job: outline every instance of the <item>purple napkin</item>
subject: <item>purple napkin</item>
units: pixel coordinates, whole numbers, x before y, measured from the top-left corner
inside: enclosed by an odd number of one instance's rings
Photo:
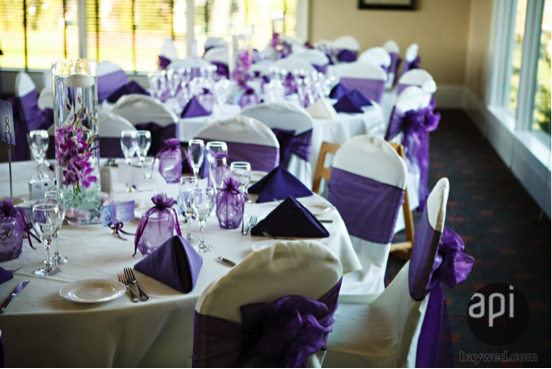
[[[337,84],[337,85],[333,87],[330,93],[330,98],[335,99],[339,99],[345,95],[349,93],[349,91],[345,86],[340,83]]]
[[[346,49],[342,49],[337,55],[337,57],[338,61],[343,62],[352,62],[356,61],[357,57],[358,51],[354,51]]]
[[[264,231],[275,237],[329,237],[329,233],[322,224],[318,221],[314,215],[293,197],[290,196],[276,208],[264,219],[251,229],[252,236],[262,236]]]
[[[12,273],[1,267],[0,268],[0,284],[12,279],[13,277]]]
[[[171,62],[171,60],[161,55],[159,55],[158,58],[158,64],[160,68],[160,69],[165,70]]]
[[[356,103],[361,106],[371,106],[372,102],[363,94],[359,91],[359,90],[355,89],[348,93],[349,97]]]
[[[150,255],[135,265],[134,269],[155,279],[181,292],[188,293],[194,289],[197,279],[203,263],[203,259],[183,237],[179,236],[174,236],[168,240]]]
[[[193,97],[187,104],[184,108],[181,114],[182,119],[183,118],[189,118],[202,116],[206,116],[210,115],[209,111],[204,108],[198,100],[197,97]]]
[[[135,94],[150,95],[147,91],[135,81],[129,81],[128,83],[122,86],[113,92],[107,99],[109,102],[114,103],[121,97],[125,95],[131,94]]]
[[[300,197],[312,196],[312,192],[307,187],[285,168],[279,165],[258,182],[249,188],[249,193],[260,195],[256,202],[259,203],[274,201],[274,199],[281,200],[288,198],[289,196]]]
[[[336,111],[336,112],[353,113],[363,113],[363,111],[360,104],[353,100],[351,96],[349,94],[342,96],[337,102],[337,103],[333,105]]]

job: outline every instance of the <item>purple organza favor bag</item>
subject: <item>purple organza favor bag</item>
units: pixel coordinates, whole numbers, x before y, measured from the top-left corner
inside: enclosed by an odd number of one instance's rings
[[[0,201],[0,262],[15,259],[19,257],[22,251],[23,235],[27,234],[29,245],[34,249],[31,242],[31,236],[27,225],[28,223],[26,216],[22,209],[15,208],[11,200]]]
[[[222,189],[216,194],[216,204],[217,208],[216,213],[221,228],[232,229],[240,227],[244,213],[245,199],[243,194],[240,190],[241,183],[235,178],[230,176],[224,179],[224,184]]]
[[[180,148],[180,143],[178,139],[174,138],[165,141],[166,146],[157,153],[155,160],[159,159],[159,174],[165,179],[167,183],[178,183],[180,179],[182,171],[182,154]]]
[[[155,206],[149,209],[141,218],[135,236],[135,251],[134,256],[139,249],[142,255],[150,254],[154,251],[166,241],[173,237],[175,228],[177,235],[181,236],[181,231],[178,222],[178,217],[176,211],[173,207],[177,202],[165,194],[158,194],[152,197],[152,201]]]

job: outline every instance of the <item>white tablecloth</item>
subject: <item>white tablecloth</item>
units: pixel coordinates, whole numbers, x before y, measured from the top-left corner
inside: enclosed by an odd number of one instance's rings
[[[70,263],[61,266],[62,271],[53,277],[37,277],[32,274],[44,258],[45,252],[39,244],[34,252],[24,239],[23,251],[19,259],[1,263],[2,268],[11,269],[23,266],[12,279],[0,285],[0,299],[4,300],[18,283],[29,278],[30,283],[14,301],[7,312],[0,316],[0,327],[6,343],[8,366],[41,367],[105,367],[118,366],[131,367],[190,366],[193,337],[193,313],[198,298],[207,285],[227,273],[229,268],[216,261],[218,254],[237,262],[252,252],[251,245],[265,238],[240,235],[240,230],[224,230],[219,227],[216,217],[208,219],[205,238],[216,249],[203,255],[204,263],[194,290],[188,294],[183,294],[151,278],[136,272],[140,285],[150,297],[149,302],[132,303],[127,295],[110,302],[99,304],[76,304],[59,297],[59,289],[66,284],[78,280],[98,278],[116,279],[116,274],[121,273],[124,267],[131,267],[143,257],[139,254],[133,258],[134,246],[131,235],[128,241],[122,241],[111,234],[109,229],[99,226],[63,227],[59,242],[61,253],[69,257]],[[332,236],[318,241],[330,248],[339,258],[346,272],[357,270],[361,267],[352,246],[344,224],[337,210],[325,214],[324,218],[333,220],[333,224],[325,224]],[[27,182],[36,169],[32,161],[13,164],[14,196],[27,198]],[[132,198],[145,201],[155,195],[154,191],[129,194],[124,191],[124,184],[116,182],[117,174],[113,173],[115,198],[122,201]],[[261,219],[275,207],[276,202],[261,204],[247,204],[246,212]],[[0,164],[0,196],[9,196],[7,164]],[[300,199],[305,205],[326,203],[324,199],[317,195]],[[124,229],[134,233],[138,221],[126,223]],[[138,186],[143,189],[154,188],[157,184],[153,181]],[[164,188],[171,194],[178,189],[172,185]],[[196,222],[192,227],[195,235],[200,235]]]

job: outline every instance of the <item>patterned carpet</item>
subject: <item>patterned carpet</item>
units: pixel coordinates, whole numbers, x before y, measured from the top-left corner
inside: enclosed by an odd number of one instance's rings
[[[506,166],[467,115],[461,110],[443,110],[439,129],[431,134],[429,186],[430,191],[439,178],[448,177],[451,188],[447,211],[446,225],[458,233],[464,240],[467,253],[475,257],[475,264],[469,278],[452,289],[444,288],[447,300],[452,333],[455,367],[551,367],[551,322],[550,315],[551,293],[551,220],[545,216],[538,222],[540,209],[520,183]],[[467,323],[467,310],[470,298],[476,290],[485,285],[497,282],[507,283],[518,288],[528,301],[530,309],[530,323],[524,335],[512,344],[504,346],[494,346],[481,342],[471,331]],[[460,353],[538,353],[539,363],[502,362],[473,364],[460,361]],[[405,262],[392,256],[388,264],[387,277],[389,282]],[[416,213],[415,222],[420,218]]]

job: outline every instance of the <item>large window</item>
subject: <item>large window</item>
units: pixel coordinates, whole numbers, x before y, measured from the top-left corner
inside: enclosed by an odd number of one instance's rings
[[[551,0],[546,0],[544,7],[543,18],[540,35],[539,50],[539,57],[537,62],[536,89],[534,103],[532,127],[532,131],[539,131],[550,135],[551,131],[551,41]]]
[[[230,40],[232,33],[242,31],[252,25],[254,30],[253,47],[264,48],[269,40],[273,29],[293,37],[297,36],[297,3],[305,0],[0,0],[0,48],[3,52],[0,61],[1,68],[47,69],[55,59],[86,57],[99,60],[110,60],[118,64],[127,72],[144,72],[157,69],[157,57],[165,38],[173,38],[180,59],[185,57],[191,49],[191,40],[196,39],[199,56],[208,37],[220,37]],[[81,26],[78,22],[79,18],[87,21]],[[188,18],[193,20],[191,27],[187,24]]]

